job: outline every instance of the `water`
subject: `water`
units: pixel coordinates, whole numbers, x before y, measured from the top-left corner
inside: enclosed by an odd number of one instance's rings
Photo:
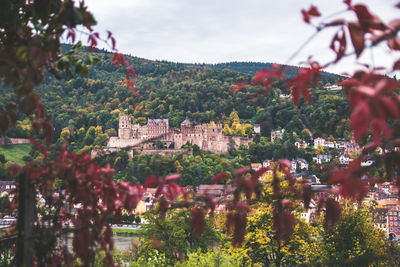
[[[134,236],[127,236],[119,235],[115,235],[113,236],[114,242],[114,248],[119,250],[121,251],[129,249],[131,245],[132,241],[136,241],[138,237]],[[71,251],[72,249],[72,244],[73,234],[71,233],[69,234],[68,235],[68,247]]]
[[[133,236],[119,236],[115,235],[113,236],[114,242],[114,248],[115,248],[122,251],[125,250],[129,249],[130,246],[132,241],[136,241],[137,239],[137,237]]]

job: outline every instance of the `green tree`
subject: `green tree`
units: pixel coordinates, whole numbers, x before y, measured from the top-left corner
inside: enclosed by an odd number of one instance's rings
[[[186,257],[189,253],[197,251],[199,249],[204,252],[212,246],[217,244],[220,240],[220,234],[216,231],[212,218],[206,218],[205,226],[203,231],[200,236],[196,236],[192,233],[191,226],[191,210],[172,210],[166,214],[165,218],[160,217],[156,212],[149,212],[143,215],[143,216],[147,223],[142,225],[141,235],[144,239],[141,251],[141,253],[145,254],[150,252],[156,250],[160,253],[165,254],[170,264],[171,264],[177,260],[177,256],[176,251],[183,253]],[[153,238],[162,243],[163,245],[156,247],[152,245]]]
[[[325,231],[323,235],[323,249],[325,258],[327,261],[347,263],[352,261],[359,266],[364,266],[368,265],[370,260],[384,254],[385,236],[383,232],[374,226],[370,214],[370,209],[368,206],[362,207],[357,207],[351,202],[344,203],[344,208],[340,222],[334,229]]]

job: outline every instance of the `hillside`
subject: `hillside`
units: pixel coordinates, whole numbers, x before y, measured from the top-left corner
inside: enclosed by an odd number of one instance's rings
[[[223,69],[228,69],[253,75],[261,69],[270,68],[273,66],[273,63],[251,62],[230,62],[226,63],[221,63],[209,65],[204,65],[212,68]],[[327,72],[322,72],[321,79],[320,79],[323,84],[330,83],[334,83],[343,77],[339,76],[339,75]],[[295,66],[284,65],[280,64],[280,66],[284,67],[285,71],[284,72],[287,77],[292,77],[297,74],[300,68]]]
[[[311,105],[300,104],[298,109],[294,109],[290,98],[285,98],[280,96],[288,93],[278,85],[266,96],[260,93],[262,88],[251,87],[232,96],[231,89],[234,84],[241,81],[249,81],[256,69],[267,67],[266,63],[246,63],[238,62],[213,65],[198,65],[149,60],[127,56],[128,61],[137,72],[136,89],[140,94],[139,98],[127,92],[121,83],[124,71],[111,63],[112,54],[101,50],[97,50],[92,54],[100,60],[98,64],[90,67],[90,75],[86,78],[81,77],[57,80],[49,75],[44,83],[37,88],[48,111],[53,117],[56,137],[72,142],[76,148],[85,146],[102,145],[108,137],[117,134],[118,118],[121,112],[133,115],[135,121],[144,124],[147,118],[169,118],[171,126],[178,126],[186,118],[196,122],[223,121],[232,111],[236,111],[243,122],[257,123],[262,125],[262,135],[268,136],[271,130],[281,128],[300,134],[306,124],[316,136],[331,135],[341,138],[349,136],[347,122],[348,108],[341,91],[328,91],[322,87],[312,89],[312,100]],[[29,133],[30,129],[27,121],[19,124],[17,128],[9,132],[9,136],[23,137]],[[321,84],[332,83],[342,78],[331,74],[322,74]],[[0,98],[0,104],[7,102],[12,94],[5,93]],[[87,52],[83,51],[82,56]]]

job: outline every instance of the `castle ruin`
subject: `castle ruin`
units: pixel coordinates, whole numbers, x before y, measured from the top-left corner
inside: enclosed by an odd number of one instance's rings
[[[210,151],[216,153],[221,153],[226,152],[231,148],[237,149],[241,145],[248,145],[252,140],[251,138],[236,136],[225,136],[222,131],[222,124],[216,124],[212,123],[204,124],[194,124],[187,120],[183,121],[180,128],[170,127],[168,119],[149,119],[146,125],[142,126],[138,124],[132,124],[129,116],[123,114],[119,119],[118,137],[110,137],[107,147],[117,147],[119,148],[128,147],[144,149],[155,149],[157,142],[162,142],[165,147],[170,147],[173,143],[174,149],[179,149],[184,145],[188,143],[192,145],[196,145],[202,150]]]

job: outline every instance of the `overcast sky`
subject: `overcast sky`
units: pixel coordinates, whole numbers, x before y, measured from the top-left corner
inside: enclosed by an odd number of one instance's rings
[[[344,10],[346,6],[339,0],[335,1],[329,0],[312,1],[288,0],[279,1],[262,0],[128,0],[90,0],[85,2],[98,20],[98,24],[95,29],[101,33],[110,30],[117,40],[117,47],[121,52],[144,58],[189,63],[213,63],[235,61],[254,61],[263,62],[286,63],[289,57],[315,30],[310,26],[303,23],[300,12],[302,8],[309,8],[311,3],[317,5],[323,15],[330,15],[334,12]],[[306,59],[311,54],[323,63],[334,59],[334,53],[328,49],[333,32],[328,31],[312,41],[303,52],[289,63],[295,65]],[[392,8],[399,0],[370,0],[366,2],[384,22],[400,16],[400,9]],[[388,60],[388,49],[381,47],[371,52],[366,53],[359,61],[363,63],[370,62],[372,57],[376,65],[385,64]],[[342,65],[331,67],[329,71],[338,73],[354,70],[355,66],[345,61]]]

